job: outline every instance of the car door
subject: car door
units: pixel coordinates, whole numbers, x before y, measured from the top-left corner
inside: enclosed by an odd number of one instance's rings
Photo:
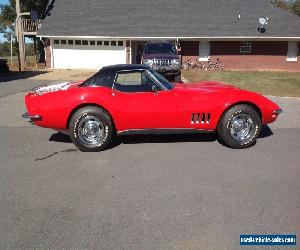
[[[147,70],[143,69],[144,70],[133,70],[121,71],[116,73],[115,79],[112,91],[111,102],[115,111],[115,121],[118,131],[123,131],[137,129],[165,129],[180,128],[182,125],[182,117],[183,113],[182,106],[176,91],[163,89],[156,78]]]

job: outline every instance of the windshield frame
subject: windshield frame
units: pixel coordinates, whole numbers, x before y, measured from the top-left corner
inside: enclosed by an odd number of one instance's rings
[[[158,83],[158,84],[163,86],[164,90],[171,90],[175,88],[175,85],[167,80],[167,79],[160,74],[156,71],[152,69],[147,70],[150,72],[152,76]]]

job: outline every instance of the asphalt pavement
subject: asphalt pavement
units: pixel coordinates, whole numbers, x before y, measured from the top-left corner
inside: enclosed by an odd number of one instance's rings
[[[0,82],[0,249],[7,249],[209,249],[257,249],[253,247],[239,247],[239,234],[295,234],[300,235],[300,99],[271,97],[285,110],[277,122],[264,129],[255,147],[244,150],[233,150],[220,145],[215,135],[206,134],[202,135],[133,136],[121,137],[107,151],[96,153],[83,153],[78,151],[68,137],[51,130],[36,127],[22,120],[21,115],[25,110],[23,99],[26,91],[42,82],[25,79]],[[283,249],[281,247],[264,247],[259,249]]]

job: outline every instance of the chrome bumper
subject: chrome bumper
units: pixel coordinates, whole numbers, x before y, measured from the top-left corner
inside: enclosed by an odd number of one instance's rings
[[[283,111],[282,109],[277,109],[279,110],[275,110],[274,113],[277,117],[279,115],[284,112]]]
[[[162,74],[162,75],[175,74],[173,73],[177,74],[179,73],[181,69],[181,65],[171,65],[167,66],[159,65],[152,65],[151,68],[156,71]]]
[[[30,122],[39,121],[43,120],[42,119],[42,116],[40,115],[33,115],[28,113],[24,113],[22,116],[23,119],[29,119]]]

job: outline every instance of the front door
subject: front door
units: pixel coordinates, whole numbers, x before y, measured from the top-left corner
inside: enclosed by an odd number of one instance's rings
[[[131,70],[129,71],[121,71],[116,74],[111,101],[115,111],[115,120],[118,131],[124,131],[134,129],[157,129],[180,128],[182,125],[182,119],[183,111],[178,96],[174,90],[165,90],[156,85],[154,79],[149,76],[146,70]]]

